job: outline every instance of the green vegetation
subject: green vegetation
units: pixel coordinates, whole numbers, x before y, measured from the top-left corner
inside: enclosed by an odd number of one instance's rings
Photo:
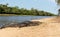
[[[22,8],[16,7],[18,6],[14,7],[9,7],[8,4],[4,5],[0,4],[0,14],[8,14],[21,15],[31,15],[44,16],[51,16],[56,15],[48,12],[42,11],[32,8],[29,10]]]

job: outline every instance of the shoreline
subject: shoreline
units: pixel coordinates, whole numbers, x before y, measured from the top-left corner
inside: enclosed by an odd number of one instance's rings
[[[30,21],[34,21],[45,22],[55,22],[53,19],[57,17],[57,16],[53,17],[52,17],[40,19],[35,20],[37,19],[33,20]]]

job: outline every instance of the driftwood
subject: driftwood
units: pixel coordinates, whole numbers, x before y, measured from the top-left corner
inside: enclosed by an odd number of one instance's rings
[[[23,27],[32,26],[36,26],[42,24],[42,22],[34,21],[23,21],[25,22],[17,23],[9,23],[4,25],[0,27],[0,29],[8,27],[19,27],[19,28]]]

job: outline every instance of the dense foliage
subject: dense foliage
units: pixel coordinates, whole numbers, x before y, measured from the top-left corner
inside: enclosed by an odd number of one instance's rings
[[[4,5],[0,4],[0,14],[10,14],[23,15],[33,15],[46,16],[51,16],[55,14],[53,14],[48,12],[42,11],[32,8],[29,10],[23,8],[13,7],[9,7],[8,4]]]

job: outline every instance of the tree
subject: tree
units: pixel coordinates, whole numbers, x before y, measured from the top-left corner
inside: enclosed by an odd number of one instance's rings
[[[57,5],[60,5],[60,0],[55,0],[57,3]]]
[[[48,12],[42,11],[32,8],[29,10],[24,8],[20,8],[16,6],[14,7],[9,7],[8,4],[4,5],[0,4],[0,14],[10,14],[23,15],[36,15],[40,16],[38,15],[42,16],[46,16],[47,14],[47,16],[52,15],[54,15]]]
[[[58,6],[60,7],[60,1],[60,0],[54,0],[56,1]],[[60,16],[60,8],[58,10],[58,16]]]

